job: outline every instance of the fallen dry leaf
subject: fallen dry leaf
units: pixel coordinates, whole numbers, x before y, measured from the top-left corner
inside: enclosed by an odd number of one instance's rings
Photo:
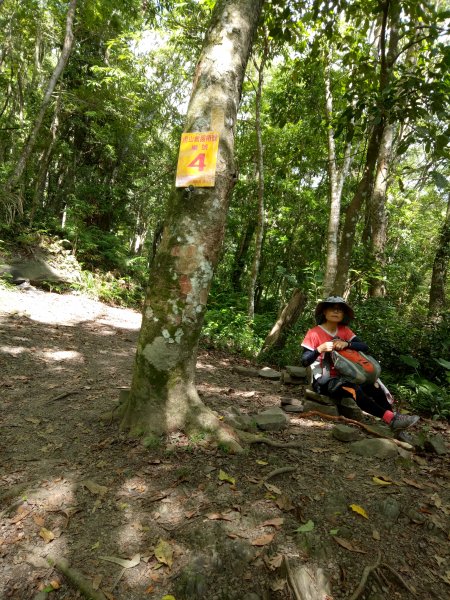
[[[266,565],[269,570],[275,570],[278,568],[280,568],[283,563],[284,558],[282,554],[278,554],[270,558],[268,556],[264,556],[263,559]]]
[[[282,490],[274,485],[268,483],[264,483],[264,485],[268,491],[272,492],[278,495],[280,495],[282,494]]]
[[[225,472],[221,469],[220,469],[218,477],[220,481],[222,481],[227,482],[233,485],[235,485],[236,481],[234,477],[232,477]]]
[[[403,478],[403,481],[408,485],[421,490],[425,489],[425,486],[417,482],[417,481],[405,478]]]
[[[373,482],[378,485],[383,486],[388,486],[393,485],[393,482],[387,478],[386,478],[382,476],[377,477],[375,475],[372,479]]]
[[[364,508],[356,504],[350,504],[350,506],[351,510],[362,516],[367,519],[369,518],[367,513]]]
[[[271,583],[270,587],[272,591],[282,591],[284,588],[286,584],[286,580],[282,579],[278,579]]]
[[[262,523],[262,526],[272,526],[276,529],[278,530],[284,522],[284,518],[275,518],[266,521]]]
[[[333,538],[339,545],[352,552],[364,554],[368,553],[367,552],[361,549],[348,540],[335,536],[333,536]]]
[[[88,489],[92,494],[101,496],[105,495],[108,491],[108,488],[97,483],[91,480],[88,480],[81,482],[81,486],[82,485]]]
[[[45,523],[45,518],[40,515],[35,515],[37,514],[33,515],[33,520],[37,526],[38,525],[39,527],[43,527]]]
[[[280,510],[289,511],[293,510],[294,509],[294,505],[291,499],[287,496],[282,494],[282,495],[278,497],[275,501],[275,503],[278,507]]]
[[[17,511],[17,514],[12,518],[10,522],[14,524],[15,524],[21,521],[27,517],[32,511],[32,509],[27,508],[24,506],[20,506]]]
[[[240,518],[240,514],[235,511],[230,511],[226,513],[210,513],[206,515],[209,520],[219,520],[232,521],[237,519]]]
[[[275,534],[267,534],[255,539],[250,543],[254,546],[263,546],[267,545],[271,543],[273,539]]]
[[[154,554],[156,558],[160,563],[165,564],[170,568],[173,563],[173,550],[171,546],[166,540],[160,539],[156,547],[155,546]]]
[[[92,586],[94,590],[98,590],[100,586],[103,576],[99,574],[97,574],[94,578],[92,582]]]
[[[53,532],[43,527],[42,527],[39,533],[40,537],[46,542],[44,543],[49,543],[56,538]]]
[[[140,564],[140,554],[135,554],[130,560],[124,559],[118,557],[110,556],[99,556],[100,560],[102,560],[120,565],[122,568],[127,569],[132,568]]]

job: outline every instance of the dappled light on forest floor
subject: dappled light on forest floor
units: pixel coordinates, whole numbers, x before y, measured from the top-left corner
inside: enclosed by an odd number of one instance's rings
[[[448,590],[448,513],[450,509],[449,456],[424,452],[386,460],[360,457],[331,435],[333,424],[322,419],[292,415],[286,429],[252,435],[276,443],[276,447],[248,442],[244,454],[230,455],[206,434],[176,431],[145,446],[119,432],[118,423],[102,416],[115,409],[121,389],[129,387],[138,331],[99,323],[96,318],[67,326],[33,320],[24,313],[3,313],[0,347],[20,350],[16,353],[2,352],[0,432],[1,468],[0,597],[13,600],[34,600],[39,590],[52,589],[48,600],[65,600],[77,597],[77,588],[63,572],[64,562],[53,568],[46,559],[64,560],[86,581],[110,600],[139,600],[172,594],[178,600],[244,599],[245,594],[256,594],[259,599],[286,600],[292,598],[284,566],[287,560],[292,569],[319,565],[329,576],[334,600],[349,598],[379,550],[405,581],[387,575],[381,589],[375,577],[369,584],[385,597],[410,600],[412,588],[424,599],[432,588],[436,597],[445,598]],[[250,417],[268,408],[280,406],[281,398],[302,398],[303,385],[290,386],[236,373],[240,360],[220,352],[200,351],[196,376],[202,400],[220,421],[237,412]],[[42,293],[33,296],[32,303],[39,301],[66,312],[65,297]],[[449,438],[448,423],[424,420],[424,428]],[[138,313],[114,310],[121,326],[139,318]],[[26,310],[25,293],[10,292]],[[92,314],[103,314],[109,308],[99,304]],[[83,298],[78,299],[77,315],[83,313]]]

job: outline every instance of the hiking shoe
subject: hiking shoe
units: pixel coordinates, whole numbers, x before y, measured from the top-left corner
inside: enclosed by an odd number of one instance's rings
[[[396,413],[393,419],[390,424],[390,427],[394,432],[403,430],[408,428],[414,425],[419,421],[420,417],[416,415],[407,415]]]

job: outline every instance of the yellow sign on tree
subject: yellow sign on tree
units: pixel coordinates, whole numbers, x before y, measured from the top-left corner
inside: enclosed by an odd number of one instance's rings
[[[191,132],[182,134],[179,153],[176,177],[176,187],[186,187],[190,186],[199,187],[214,187],[219,139],[219,134],[216,132]]]

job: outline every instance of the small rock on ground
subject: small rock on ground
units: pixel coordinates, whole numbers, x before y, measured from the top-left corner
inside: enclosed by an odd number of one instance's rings
[[[331,432],[332,436],[336,439],[343,442],[352,442],[360,439],[361,436],[359,431],[351,427],[343,425],[337,425],[333,427]]]
[[[281,408],[275,407],[264,411],[253,416],[253,418],[256,424],[261,430],[268,431],[275,431],[283,429],[287,427],[290,421],[288,416],[284,412]]]
[[[268,367],[265,367],[258,371],[258,375],[263,378],[277,380],[281,378],[281,372],[275,370]]]
[[[395,458],[398,454],[397,446],[391,441],[386,439],[379,438],[377,439],[366,439],[355,442],[353,442],[350,446],[351,451],[361,456],[382,459]]]
[[[325,405],[314,402],[307,399],[304,403],[304,408],[305,412],[312,411],[317,411],[328,415],[335,416],[339,415],[337,407],[334,405]]]

